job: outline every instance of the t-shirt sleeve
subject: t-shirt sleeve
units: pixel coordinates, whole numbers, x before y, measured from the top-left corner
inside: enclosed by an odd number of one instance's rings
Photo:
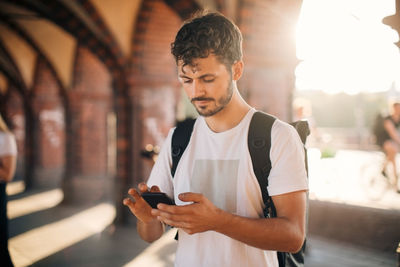
[[[3,138],[0,143],[1,143],[0,148],[0,156],[16,156],[17,154],[17,150],[16,141],[13,135],[8,133],[7,133],[3,135],[0,135],[0,138]]]
[[[150,187],[157,184],[161,191],[166,193],[170,198],[174,198],[174,193],[172,180],[171,169],[172,162],[171,149],[171,145],[172,135],[175,128],[172,128],[168,134],[161,148],[160,152],[156,161],[153,167],[147,182],[147,185]]]
[[[272,165],[269,178],[268,192],[271,196],[278,195],[301,190],[307,190],[308,186],[307,175],[305,167],[305,156],[304,147],[296,130],[290,125],[279,120],[276,120],[273,125],[271,132],[271,148],[270,152],[271,164]]]

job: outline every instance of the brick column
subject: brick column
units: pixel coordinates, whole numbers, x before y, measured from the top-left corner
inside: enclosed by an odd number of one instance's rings
[[[271,113],[284,120],[291,120],[291,104],[295,78],[294,73],[297,62],[295,54],[295,33],[294,31],[301,5],[301,0],[291,1],[287,0],[281,1],[247,0],[243,0],[239,9],[238,25],[242,32],[244,40],[243,44],[245,69],[244,74],[238,86],[250,104],[261,110]]]
[[[129,79],[130,87],[129,93],[133,104],[133,115],[132,119],[133,131],[132,141],[133,145],[132,153],[133,163],[132,176],[134,180],[129,183],[134,186],[139,182],[146,180],[150,172],[152,165],[148,160],[141,157],[140,152],[147,144],[162,145],[169,129],[174,126],[175,120],[176,105],[179,98],[179,87],[177,83],[177,78],[175,62],[170,52],[170,45],[173,41],[176,33],[180,27],[182,22],[179,16],[162,0],[151,0],[143,2],[141,9],[139,13],[133,42],[130,75]]]
[[[109,200],[113,189],[113,177],[109,176],[107,168],[108,164],[107,157],[107,150],[108,146],[107,137],[107,119],[108,115],[111,110],[112,96],[111,77],[104,65],[87,49],[80,47],[77,52],[75,68],[73,88],[68,92],[68,112],[67,129],[68,133],[67,164],[66,177],[63,184],[65,203],[89,203],[104,200]]]
[[[132,151],[133,166],[135,167],[132,171],[134,180],[132,181],[131,186],[136,186],[139,182],[146,181],[153,165],[152,161],[141,156],[141,152],[145,147],[148,144],[156,145],[161,147],[164,143],[165,138],[170,128],[174,126],[175,122],[175,114],[177,102],[177,91],[175,87],[168,85],[163,86],[154,84],[155,85],[137,86],[135,90],[132,92],[131,99],[134,108],[132,120],[133,132],[132,140],[134,149]]]
[[[32,89],[33,93],[31,98],[34,115],[34,129],[32,133],[34,136],[34,144],[33,157],[34,161],[33,172],[31,178],[31,185],[35,187],[59,187],[64,174],[65,160],[65,110],[63,105],[63,101],[60,97],[60,87],[50,70],[44,61],[40,60],[37,65],[35,83]]]

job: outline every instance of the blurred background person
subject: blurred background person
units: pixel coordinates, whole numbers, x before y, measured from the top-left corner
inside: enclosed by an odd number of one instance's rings
[[[8,248],[8,229],[7,206],[6,184],[12,180],[14,176],[16,167],[17,148],[15,138],[0,115],[0,207],[1,205],[0,214],[0,265],[6,267],[13,266],[9,253]]]
[[[396,156],[399,150],[400,140],[400,135],[398,131],[400,124],[400,102],[397,102],[392,105],[391,114],[384,118],[382,125],[383,130],[380,134],[376,136],[376,140],[377,144],[381,147],[386,156],[382,171],[382,174],[386,177],[388,177],[386,170],[387,165],[390,163],[393,169],[394,185],[398,193],[400,193],[400,190],[398,186],[398,175],[396,161]]]

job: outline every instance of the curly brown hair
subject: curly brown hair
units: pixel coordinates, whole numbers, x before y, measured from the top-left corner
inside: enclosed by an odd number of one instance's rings
[[[205,58],[212,54],[214,54],[220,62],[226,66],[229,71],[234,63],[242,58],[242,36],[238,27],[231,21],[220,13],[212,12],[202,12],[198,13],[192,18],[184,23],[184,24],[178,32],[174,41],[171,45],[171,52],[174,56],[177,63],[181,60],[183,61],[183,66],[192,64],[194,59],[199,58]]]

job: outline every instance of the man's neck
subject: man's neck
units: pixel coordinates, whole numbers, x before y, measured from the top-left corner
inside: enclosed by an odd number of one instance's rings
[[[251,108],[251,106],[247,104],[238,91],[239,90],[235,90],[231,100],[227,106],[216,114],[209,117],[205,117],[205,121],[210,129],[215,132],[223,132],[228,130],[238,125],[243,118]]]

